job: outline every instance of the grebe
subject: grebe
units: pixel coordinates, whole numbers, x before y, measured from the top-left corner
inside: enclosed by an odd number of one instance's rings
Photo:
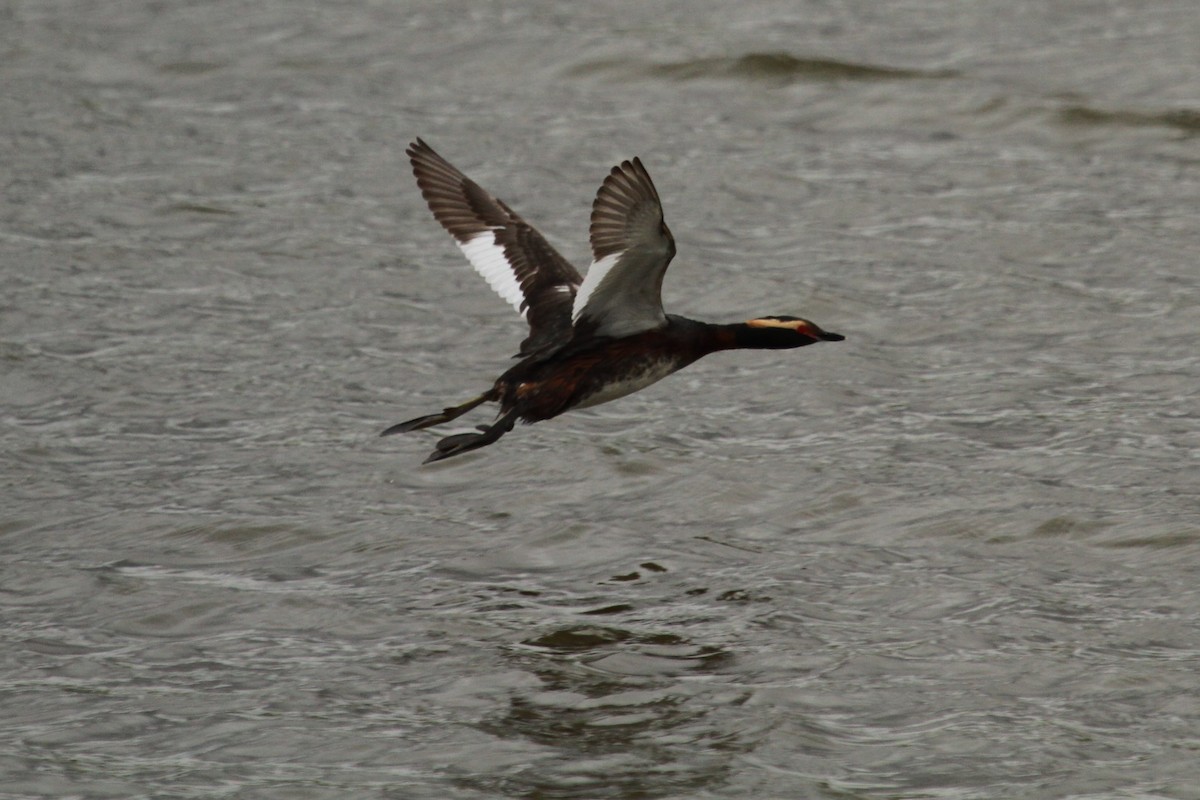
[[[613,168],[598,191],[591,214],[590,237],[593,260],[585,278],[512,209],[480,187],[418,138],[407,150],[420,189],[436,220],[450,233],[476,271],[527,320],[530,330],[516,357],[522,360],[502,374],[488,391],[460,405],[391,426],[381,436],[418,430],[450,421],[488,401],[501,405],[496,421],[473,432],[441,438],[426,464],[490,445],[512,429],[517,419],[530,424],[618,398],[650,385],[712,352],[731,349],[788,349],[845,338],[795,316],[768,316],[734,324],[713,324],[664,313],[660,294],[664,275],[677,247],[664,219],[659,197],[648,173],[637,157]]]

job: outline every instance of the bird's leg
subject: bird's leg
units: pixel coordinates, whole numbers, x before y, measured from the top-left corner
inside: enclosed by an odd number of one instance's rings
[[[447,408],[437,414],[428,415],[409,420],[392,426],[381,432],[380,436],[402,433],[423,429],[453,420],[466,413],[485,402],[496,399],[494,391],[489,391],[461,405]]]
[[[438,442],[434,451],[423,463],[429,463],[447,458],[486,446],[496,441],[513,428],[517,417],[517,413],[514,409],[503,416],[490,426],[481,427],[482,433],[468,433],[449,436],[442,439]]]

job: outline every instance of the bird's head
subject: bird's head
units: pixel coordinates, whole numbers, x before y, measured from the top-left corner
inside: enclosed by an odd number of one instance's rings
[[[805,319],[789,316],[767,316],[750,320],[745,323],[746,331],[746,346],[771,349],[784,349],[800,347],[822,341],[842,341],[845,337],[839,334],[823,330],[817,324]]]

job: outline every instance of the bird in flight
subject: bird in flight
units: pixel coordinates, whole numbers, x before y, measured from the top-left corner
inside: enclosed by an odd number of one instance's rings
[[[521,344],[517,364],[503,373],[486,392],[460,405],[391,426],[381,436],[424,429],[451,421],[488,401],[500,404],[494,423],[440,439],[425,464],[488,446],[513,429],[516,420],[532,423],[620,398],[650,385],[713,352],[732,349],[789,349],[845,338],[796,316],[766,316],[735,324],[714,324],[665,313],[660,295],[664,274],[677,249],[666,224],[657,192],[640,158],[613,167],[598,191],[591,213],[590,240],[593,259],[585,278],[509,206],[480,187],[418,138],[407,150],[419,188],[437,221],[448,231],[473,267],[529,324],[529,334]]]

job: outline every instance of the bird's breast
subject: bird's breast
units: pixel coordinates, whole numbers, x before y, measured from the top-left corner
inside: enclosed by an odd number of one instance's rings
[[[585,382],[579,395],[579,399],[572,407],[578,409],[592,407],[634,393],[655,383],[676,371],[683,365],[679,359],[649,357],[624,364],[619,371],[593,376],[593,380]]]

